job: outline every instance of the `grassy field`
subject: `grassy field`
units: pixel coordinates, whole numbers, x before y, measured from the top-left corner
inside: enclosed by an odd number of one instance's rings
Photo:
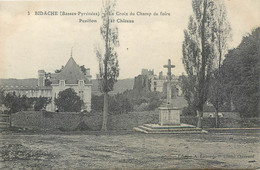
[[[260,168],[259,141],[259,134],[255,133],[219,133],[197,134],[143,134],[123,131],[125,132],[110,132],[106,133],[96,132],[85,132],[63,133],[59,132],[55,133],[36,134],[32,133],[12,133],[10,132],[0,133],[0,169],[16,169],[20,168],[31,169],[58,169],[115,168],[125,168],[129,169],[138,168],[158,169],[165,168],[233,168],[249,168],[253,169]]]

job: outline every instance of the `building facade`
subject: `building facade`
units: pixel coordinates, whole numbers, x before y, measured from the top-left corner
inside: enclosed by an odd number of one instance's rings
[[[163,71],[159,72],[159,75],[154,74],[154,70],[148,69],[142,69],[141,72],[141,74],[135,77],[134,89],[145,89],[154,92],[161,92],[166,93],[167,77],[166,75],[163,75]],[[175,97],[176,96],[183,96],[180,82],[178,76],[172,75],[171,80],[172,91]]]
[[[14,92],[18,95],[25,95],[28,97],[51,97],[52,101],[46,108],[47,111],[56,111],[56,107],[54,101],[54,99],[58,97],[59,92],[69,88],[73,88],[78,95],[84,102],[84,110],[91,111],[91,90],[92,84],[90,72],[90,69],[86,69],[84,74],[79,66],[72,57],[68,61],[64,68],[58,73],[47,73],[43,70],[38,70],[38,82],[37,86],[3,86],[5,92]]]

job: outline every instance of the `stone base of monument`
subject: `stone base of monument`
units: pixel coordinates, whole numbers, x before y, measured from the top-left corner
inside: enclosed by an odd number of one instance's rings
[[[159,134],[163,133],[170,134],[175,134],[192,133],[197,133],[195,134],[202,133],[206,133],[208,132],[204,130],[195,126],[186,124],[174,125],[164,125],[162,126],[158,124],[144,124],[144,125],[137,127],[134,128],[135,131],[144,133],[153,134],[159,133]]]
[[[174,107],[170,107],[172,106],[168,105],[164,107],[159,107],[159,123],[161,126],[166,125],[178,125],[182,124],[180,122],[180,115],[181,109]]]
[[[145,124],[141,126],[137,127],[134,128],[134,130],[139,132],[146,133],[169,133],[173,134],[186,133],[206,133],[208,132],[204,130],[195,126],[187,124],[181,124],[180,121],[180,109],[167,106],[165,107],[160,107],[159,110],[159,124]]]

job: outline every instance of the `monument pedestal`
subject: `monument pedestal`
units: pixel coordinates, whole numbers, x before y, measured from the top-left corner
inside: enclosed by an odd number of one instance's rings
[[[204,130],[195,126],[187,124],[184,124],[180,123],[180,117],[181,109],[172,107],[168,106],[159,108],[159,123],[157,124],[145,124],[141,126],[137,127],[134,128],[135,131],[145,133],[151,133],[153,134],[158,133],[171,134],[190,133],[206,133],[208,132]]]
[[[159,124],[145,124],[141,126],[137,127],[134,128],[135,131],[146,133],[207,133],[207,131],[200,129],[202,128],[197,128],[196,126],[185,124],[181,124],[180,121],[180,116],[181,110],[182,109],[178,108],[171,107],[171,78],[172,80],[171,68],[173,68],[176,66],[172,65],[171,66],[171,61],[172,60],[168,59],[168,65],[163,65],[165,66],[163,67],[168,69],[167,77],[167,99],[166,106],[164,107],[160,107],[159,110]]]
[[[178,108],[172,108],[168,106],[169,107],[160,107],[159,110],[159,123],[161,126],[166,125],[178,125],[182,124],[180,122],[180,111],[182,111]]]
[[[174,125],[166,125],[162,126],[158,124],[145,124],[141,126],[139,126],[134,128],[135,131],[150,134],[185,134],[190,134],[194,133],[197,134],[206,133],[208,132],[204,130],[195,126],[186,124]]]

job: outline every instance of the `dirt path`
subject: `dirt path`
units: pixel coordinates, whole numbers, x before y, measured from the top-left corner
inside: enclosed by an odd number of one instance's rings
[[[259,139],[259,134],[253,133],[223,134],[219,133],[199,134],[168,135],[162,134],[150,134],[128,133],[117,135],[116,133],[108,134],[86,134],[82,133],[80,134],[0,134],[0,169],[21,168],[32,169],[72,169],[95,168],[154,168],[158,169],[165,168],[260,168]]]

